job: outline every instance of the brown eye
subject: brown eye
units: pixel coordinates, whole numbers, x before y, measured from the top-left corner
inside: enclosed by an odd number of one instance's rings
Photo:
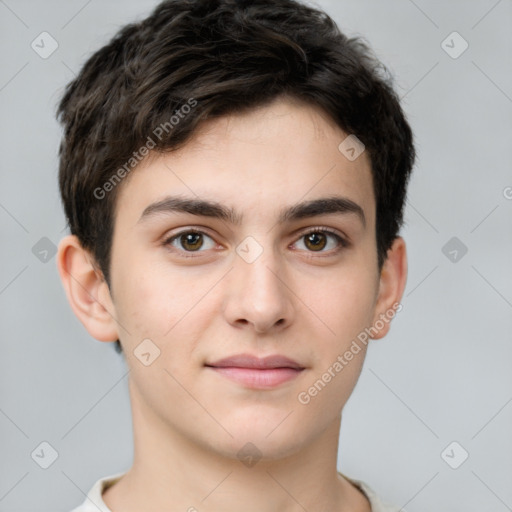
[[[320,232],[314,232],[308,234],[304,236],[305,240],[305,245],[310,249],[314,251],[322,250],[327,244],[326,238],[327,238],[325,234]]]
[[[202,234],[193,232],[188,232],[190,233],[183,234],[179,236],[179,240],[183,248],[187,250],[195,251],[201,248],[202,244],[203,246]]]
[[[166,239],[164,245],[171,248],[173,252],[183,254],[196,252],[200,254],[208,249],[212,249],[215,247],[215,243],[211,237],[204,232],[192,230],[182,231]],[[207,244],[209,239],[209,245]]]
[[[325,253],[327,255],[336,253],[343,248],[349,245],[340,235],[330,229],[322,228],[314,228],[301,235],[298,243],[302,241],[302,239],[307,252]]]

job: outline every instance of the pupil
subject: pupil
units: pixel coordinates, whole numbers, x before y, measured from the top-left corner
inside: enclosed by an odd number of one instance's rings
[[[313,248],[318,248],[322,249],[325,245],[325,238],[323,234],[319,233],[310,233],[307,238],[308,242],[312,242]],[[324,239],[319,241],[318,238],[319,236]],[[313,240],[316,239],[316,242]]]
[[[184,244],[185,246],[189,245],[196,246],[199,239],[201,235],[197,233],[190,233],[183,236],[185,241]],[[202,244],[199,244],[199,247],[192,247],[195,249],[199,248]]]

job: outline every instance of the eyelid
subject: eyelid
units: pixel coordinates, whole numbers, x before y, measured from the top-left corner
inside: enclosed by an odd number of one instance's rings
[[[171,248],[172,252],[188,255],[184,257],[195,257],[194,255],[195,253],[200,254],[208,251],[186,251],[175,248],[171,246],[171,242],[183,235],[189,233],[195,233],[205,235],[214,241],[217,246],[218,244],[215,239],[214,235],[210,234],[208,228],[202,226],[198,226],[190,225],[183,228],[164,235],[162,242],[161,242],[164,247]]]
[[[296,241],[294,244],[304,237],[311,233],[323,233],[335,238],[338,243],[337,247],[328,251],[302,251],[307,255],[306,258],[327,258],[339,255],[342,250],[347,249],[351,246],[349,239],[345,234],[334,228],[323,226],[314,226],[305,229],[304,231],[300,231],[296,237]]]
[[[312,255],[329,256],[336,254],[342,249],[350,246],[350,242],[347,236],[342,232],[334,228],[319,225],[317,226],[311,226],[297,231],[294,235],[294,244],[308,234],[320,232],[332,236],[338,240],[339,247],[333,250],[327,251],[305,251]],[[190,225],[164,236],[162,244],[167,247],[171,247],[171,242],[184,234],[191,233],[196,233],[207,236],[217,243],[214,236],[209,233],[208,228],[201,226]],[[195,257],[205,251],[185,251],[177,249],[173,247],[173,252],[176,251],[188,258]]]
[[[326,226],[318,225],[311,227],[307,228],[306,227],[304,231],[300,229],[298,236],[299,238],[313,232],[321,232],[329,234],[338,236],[344,244],[349,245],[349,238],[342,232],[335,228],[328,227]]]

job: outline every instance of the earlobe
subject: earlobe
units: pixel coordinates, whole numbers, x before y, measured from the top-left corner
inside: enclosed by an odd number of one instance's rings
[[[99,341],[115,341],[119,339],[117,325],[115,318],[115,311],[107,285],[100,271],[95,268],[93,259],[89,252],[82,247],[77,237],[73,235],[69,235],[62,239],[59,245],[57,257],[58,271],[71,307],[78,318],[92,336]]]
[[[385,336],[389,332],[391,321],[395,315],[402,307],[400,303],[405,288],[407,277],[407,258],[405,242],[402,237],[397,237],[388,251],[387,256],[381,271],[379,283],[379,290],[375,310],[373,325],[378,326],[376,334],[372,335],[372,339],[379,339]]]

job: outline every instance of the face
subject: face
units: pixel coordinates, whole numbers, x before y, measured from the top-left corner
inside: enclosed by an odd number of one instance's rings
[[[217,452],[234,457],[244,444],[251,441],[265,456],[278,457],[293,453],[336,422],[359,376],[365,353],[365,346],[339,370],[335,364],[361,332],[376,321],[379,286],[375,232],[375,205],[369,159],[366,152],[351,162],[337,148],[347,136],[317,108],[282,100],[250,113],[208,121],[188,144],[178,151],[154,157],[142,164],[125,182],[118,196],[111,259],[111,301],[119,335],[129,367],[133,405],[147,421]],[[307,392],[330,369],[331,379],[311,393]],[[313,203],[327,198],[338,200],[328,203]],[[214,203],[199,207],[198,202]]]

